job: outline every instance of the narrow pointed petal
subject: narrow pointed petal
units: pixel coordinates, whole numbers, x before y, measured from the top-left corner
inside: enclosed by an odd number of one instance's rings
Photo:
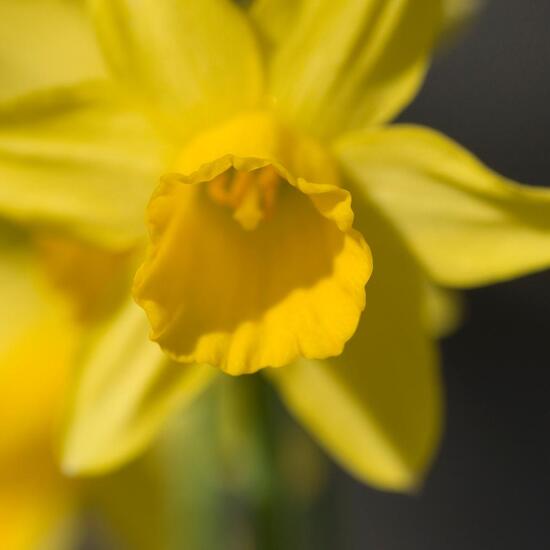
[[[250,7],[249,14],[261,37],[268,56],[273,55],[284,43],[288,36],[288,31],[300,15],[301,11],[310,0],[255,0]],[[486,4],[486,0],[441,0],[442,6],[442,25],[439,43],[445,45],[454,39],[467,25],[471,23]]]
[[[253,23],[262,39],[264,46],[267,46],[267,52],[270,54],[280,46],[288,36],[289,31],[299,15],[304,3],[309,0],[256,0],[251,4],[249,14]]]
[[[157,434],[168,417],[193,399],[209,383],[216,370],[202,366],[182,366],[169,361],[155,344],[147,339],[148,325],[144,314],[134,303],[128,303],[118,314],[101,328],[89,344],[75,387],[61,448],[63,469],[70,474],[86,474],[103,472],[117,466],[133,457],[144,449]]]
[[[550,191],[513,183],[485,167],[472,155],[444,136],[426,128],[405,125],[359,133],[343,138],[337,146],[337,152],[345,168],[360,185],[362,193],[372,198],[399,229],[411,248],[433,279],[443,286],[466,287],[487,284],[550,267]]]
[[[380,488],[399,491],[413,491],[422,481],[437,449],[441,432],[442,398],[436,358],[425,329],[423,314],[423,279],[416,264],[399,238],[374,209],[357,213],[359,227],[369,239],[373,251],[374,265],[373,277],[367,286],[367,308],[356,333],[340,357],[325,361],[303,361],[283,369],[266,371],[276,384],[289,408],[339,463],[359,479]]]
[[[98,33],[105,55],[114,73],[130,92],[155,107],[165,125],[178,136],[188,136],[198,129],[209,126],[240,110],[254,107],[258,101],[262,80],[260,59],[253,34],[244,15],[230,0],[143,0],[139,2],[127,0],[91,0]]]
[[[0,105],[0,215],[33,225],[44,226],[111,246],[126,247],[144,235],[144,209],[160,173],[161,153],[159,143],[152,129],[142,117],[127,108],[112,92],[110,88],[98,83],[91,83],[72,88],[62,88],[30,95]]]
[[[415,95],[423,79],[430,52],[441,26],[441,0],[394,0],[344,0],[340,2],[322,0],[304,2],[287,36],[272,59],[270,73],[270,91],[276,107],[298,124],[317,135],[330,136],[339,131],[383,122],[395,116]]]
[[[100,51],[95,39],[91,23],[87,17],[84,2],[57,0],[0,0],[0,77],[2,84],[0,88],[0,100],[53,86],[73,84],[93,78],[104,77],[105,71]]]

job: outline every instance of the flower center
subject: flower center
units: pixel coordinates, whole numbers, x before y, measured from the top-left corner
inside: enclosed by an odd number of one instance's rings
[[[240,223],[245,230],[255,230],[261,221],[268,219],[272,216],[280,186],[281,178],[272,166],[268,166],[250,171],[240,171],[233,168],[219,175],[208,183],[208,196],[217,203],[233,209],[233,218]]]
[[[265,367],[284,366],[301,357],[320,358],[338,355],[355,330],[365,302],[365,286],[372,269],[370,252],[361,235],[352,228],[353,216],[349,192],[340,187],[337,167],[323,146],[291,129],[268,112],[246,113],[202,133],[188,142],[174,161],[174,171],[163,176],[148,206],[148,218],[151,240],[149,255],[135,276],[133,293],[136,300],[146,311],[152,328],[151,336],[170,357],[185,363],[204,363],[215,365],[232,374],[251,373]]]

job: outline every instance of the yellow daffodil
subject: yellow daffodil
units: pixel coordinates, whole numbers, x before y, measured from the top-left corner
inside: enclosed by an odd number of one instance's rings
[[[416,95],[444,26],[444,0],[255,0],[246,8],[228,0],[92,0],[88,4],[107,70],[102,67],[82,18],[82,63],[76,72],[94,79],[75,85],[74,71],[59,71],[49,89],[14,95],[32,87],[13,78],[13,94],[0,107],[0,214],[55,237],[46,254],[55,272],[70,248],[87,241],[112,256],[121,255],[120,273],[135,271],[132,294],[149,318],[129,299],[129,285],[116,293],[109,282],[111,313],[96,322],[83,355],[63,444],[63,466],[68,473],[99,472],[120,463],[144,447],[174,409],[198,393],[221,370],[235,375],[263,370],[292,411],[338,461],[362,480],[393,490],[411,489],[422,479],[441,435],[442,406],[434,337],[450,319],[437,288],[482,285],[550,265],[550,195],[504,180],[448,139],[431,130],[409,125],[385,125]],[[37,2],[44,9],[61,9],[58,1]],[[13,60],[25,55],[14,46]],[[65,39],[52,33],[56,46]],[[163,351],[147,340],[147,331]]]

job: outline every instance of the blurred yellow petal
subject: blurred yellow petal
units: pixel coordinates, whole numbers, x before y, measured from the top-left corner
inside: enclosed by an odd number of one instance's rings
[[[56,229],[110,246],[125,247],[144,235],[144,212],[147,201],[160,173],[161,149],[154,134],[146,121],[123,105],[106,86],[92,83],[73,88],[64,88],[35,94],[0,104],[0,215],[28,223]]]
[[[0,455],[0,547],[12,550],[28,550],[45,547],[46,542],[61,534],[63,524],[67,522],[71,514],[71,488],[59,475],[53,457],[53,437],[58,425],[70,368],[79,331],[73,323],[65,302],[48,288],[40,277],[27,241],[22,237],[8,238],[3,229],[0,238],[0,298],[5,315],[0,318]]]
[[[472,155],[444,136],[426,128],[405,125],[359,133],[343,138],[337,146],[338,154],[350,175],[361,184],[362,192],[372,198],[398,228],[432,278],[441,285],[465,287],[490,283],[521,275],[550,266],[550,191],[516,184],[486,168]]]
[[[178,361],[214,364],[232,375],[253,372],[265,366],[282,366],[299,357],[325,357],[339,354],[354,331],[364,306],[364,287],[371,273],[371,254],[361,235],[352,229],[353,215],[348,192],[334,185],[304,179],[309,173],[326,181],[332,173],[322,167],[330,163],[313,144],[290,134],[270,118],[258,113],[239,118],[198,138],[181,157],[182,175],[166,176],[154,196],[148,210],[152,244],[148,258],[135,276],[134,296],[147,312],[152,328],[151,337]],[[202,166],[199,170],[190,169],[191,163]]]
[[[87,324],[100,319],[119,304],[121,295],[127,295],[127,288],[132,276],[135,265],[131,251],[113,251],[101,248],[79,241],[54,234],[43,232],[32,237],[41,268],[51,285],[67,298],[71,304],[74,317],[81,323]]]
[[[47,445],[56,424],[79,331],[73,322],[65,302],[48,288],[37,270],[27,242],[10,242],[1,234],[0,253],[2,257],[0,264],[0,296],[3,310],[8,314],[0,317],[0,389],[2,396],[0,400],[0,465],[33,450],[37,446]]]
[[[59,478],[57,483],[50,480],[45,481],[43,477],[34,477],[30,479],[16,479],[5,484],[0,482],[0,548],[8,550],[34,550],[38,548],[46,550],[69,550],[74,547],[72,538],[74,525],[72,526],[74,501],[70,493]]]
[[[138,2],[127,0],[91,0],[97,28],[105,54],[114,72],[130,91],[149,104],[154,104],[166,124],[179,136],[188,136],[198,129],[211,125],[242,109],[257,105],[262,80],[260,59],[253,34],[244,15],[230,0],[142,0]]]
[[[193,399],[209,382],[216,371],[206,366],[182,366],[169,361],[147,337],[148,325],[144,314],[134,303],[128,303],[117,315],[100,327],[89,343],[82,361],[80,375],[76,381],[61,448],[63,469],[68,474],[98,473],[110,469],[131,458],[144,449],[157,434],[168,417]]]
[[[63,0],[0,0],[0,79],[2,83],[0,87],[0,101],[41,88],[71,84],[92,78],[102,77],[105,73],[102,60],[90,22],[87,18],[83,2]]]
[[[311,1],[305,1],[286,37],[272,60],[270,74],[270,89],[275,107],[302,127],[317,135],[332,137],[335,132],[383,122],[395,116],[415,95],[423,79],[431,47],[440,30],[441,22],[440,0],[394,0],[344,0],[337,2],[331,0]]]
[[[326,361],[303,361],[284,369],[266,371],[275,382],[289,408],[337,461],[361,480],[380,488],[392,490],[414,490],[422,480],[438,446],[441,431],[442,399],[436,357],[423,323],[423,277],[401,240],[374,209],[358,211],[359,227],[369,239],[375,263],[372,279],[367,286],[367,309],[354,336],[340,357]]]
[[[68,319],[58,319],[54,311],[40,310],[40,304],[37,304],[35,318],[28,320],[22,332],[14,337],[1,351],[2,367],[0,374],[2,397],[0,404],[0,423],[2,435],[2,441],[0,445],[0,464],[18,454],[32,451],[35,446],[47,445],[58,421],[68,374],[68,367],[74,351],[75,332]],[[11,299],[3,299],[3,307],[15,309]]]
[[[249,14],[253,22],[268,49],[279,46],[288,37],[289,31],[295,23],[296,18],[299,14],[305,0],[254,0],[251,5]]]

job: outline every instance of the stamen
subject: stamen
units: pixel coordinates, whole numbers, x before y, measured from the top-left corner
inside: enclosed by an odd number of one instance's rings
[[[220,204],[225,205],[232,206],[231,197],[231,193],[229,188],[229,184],[230,180],[228,172],[224,172],[226,173],[221,174],[209,182],[207,189],[209,197],[216,202]]]
[[[232,205],[235,209],[239,207],[249,192],[255,187],[254,182],[255,176],[254,172],[238,171],[234,171],[232,180],[231,195]]]
[[[258,186],[252,185],[244,196],[239,206],[234,210],[233,218],[240,223],[245,230],[251,231],[257,228],[258,224],[264,219],[264,213],[260,205],[260,192]]]
[[[272,165],[252,171],[239,171],[232,169],[216,177],[209,183],[207,188],[209,197],[217,203],[234,209],[234,218],[247,230],[255,230],[261,221],[272,217],[275,207],[278,189],[281,178]]]
[[[279,175],[272,166],[268,166],[259,172],[258,184],[262,194],[263,204],[264,216],[267,220],[272,217],[278,192],[279,184],[281,179]]]

